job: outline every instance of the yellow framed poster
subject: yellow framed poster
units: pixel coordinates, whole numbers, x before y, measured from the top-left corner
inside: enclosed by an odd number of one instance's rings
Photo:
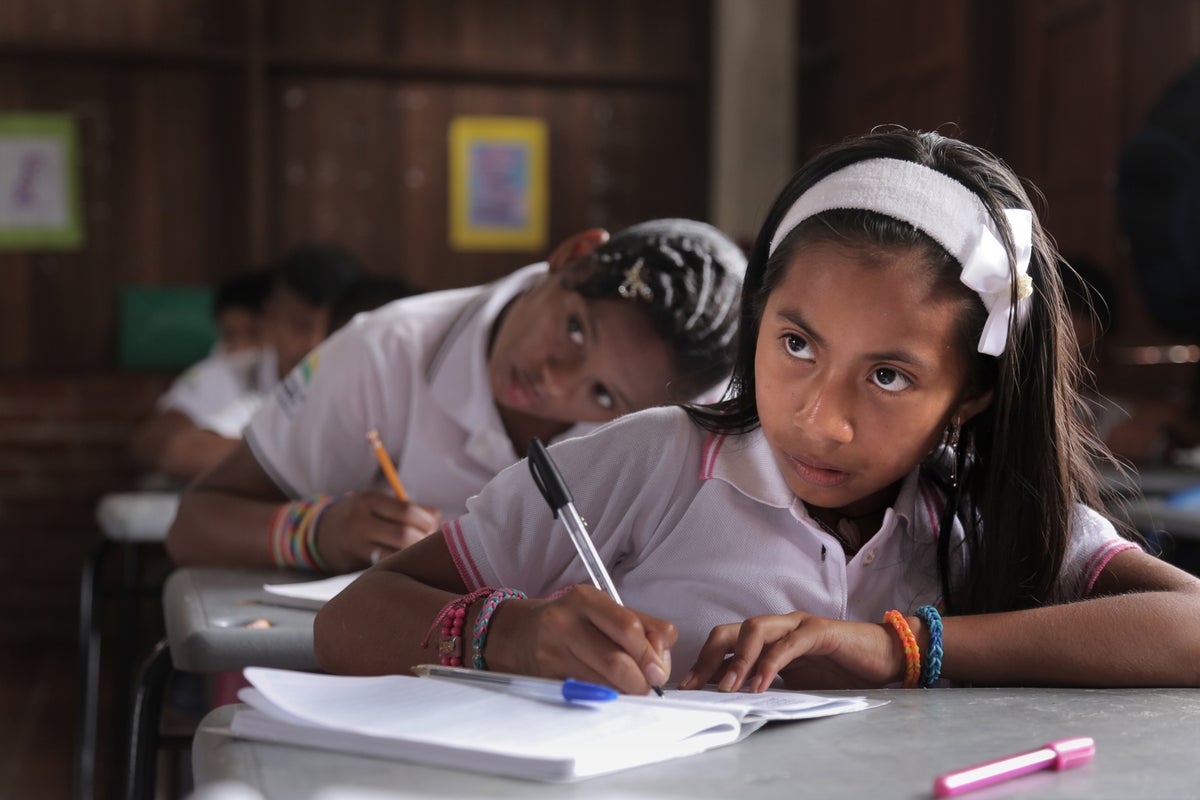
[[[547,145],[548,133],[545,121],[537,118],[460,116],[452,119],[449,129],[449,162],[450,180],[449,203],[449,234],[451,248],[466,251],[540,251],[546,248],[548,193]]]

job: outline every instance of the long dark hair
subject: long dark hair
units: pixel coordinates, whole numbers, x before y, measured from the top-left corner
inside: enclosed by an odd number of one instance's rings
[[[968,378],[975,388],[994,392],[990,406],[963,425],[956,457],[957,485],[941,481],[948,496],[938,543],[938,573],[948,611],[974,613],[1020,609],[1044,604],[1052,598],[1079,503],[1102,508],[1095,457],[1107,452],[1088,426],[1079,390],[1082,370],[1057,268],[1058,255],[1035,217],[1029,268],[1035,293],[1024,325],[1011,321],[1006,347],[998,358],[975,350],[987,313],[980,298],[959,282],[960,264],[930,238],[907,224],[867,211],[827,211],[805,221],[769,256],[770,242],[785,213],[815,182],[855,162],[881,158],[906,160],[937,170],[965,186],[983,202],[1002,238],[1015,277],[1015,248],[1003,208],[1034,210],[1026,191],[1006,164],[982,149],[933,133],[893,129],[850,140],[821,152],[796,174],[773,204],[750,255],[743,290],[738,351],[728,399],[713,407],[688,409],[696,423],[709,430],[730,433],[751,431],[759,425],[754,376],[756,339],[767,298],[782,278],[798,247],[824,237],[875,248],[905,245],[925,247],[928,265],[965,298],[958,339],[972,366]],[[961,600],[951,592],[949,581],[949,529],[956,512],[964,529],[970,564]],[[928,474],[940,481],[943,471],[927,463]]]

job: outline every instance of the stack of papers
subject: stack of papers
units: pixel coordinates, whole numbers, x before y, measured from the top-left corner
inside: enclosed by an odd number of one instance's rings
[[[318,610],[329,600],[338,594],[359,576],[363,573],[359,571],[323,579],[296,583],[263,584],[263,602],[272,605]]]
[[[422,763],[540,781],[572,781],[697,753],[739,741],[770,720],[799,720],[857,711],[883,704],[860,697],[827,697],[783,691],[756,694],[668,690],[664,698],[624,696],[609,702],[587,703],[537,699],[495,688],[451,680],[405,676],[346,677],[249,667],[244,674],[253,687],[242,690],[238,697],[249,706],[234,713],[231,731],[241,737]]]

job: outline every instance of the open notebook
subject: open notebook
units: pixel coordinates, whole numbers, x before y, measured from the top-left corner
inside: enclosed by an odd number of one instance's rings
[[[346,677],[249,667],[244,674],[253,687],[241,690],[239,698],[250,707],[237,710],[230,727],[236,736],[542,781],[572,781],[688,755],[739,741],[770,720],[804,719],[862,710],[882,703],[858,697],[825,697],[782,691],[755,694],[667,691],[665,698],[622,696],[613,701],[593,704],[542,700],[458,681],[397,675],[376,677]],[[520,735],[502,735],[501,731],[520,731]]]
[[[272,605],[318,610],[329,600],[339,593],[363,573],[359,571],[316,580],[294,583],[264,584],[262,601]]]

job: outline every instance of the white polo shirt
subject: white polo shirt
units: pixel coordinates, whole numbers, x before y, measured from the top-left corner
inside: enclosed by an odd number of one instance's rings
[[[270,350],[252,350],[230,354],[215,353],[186,370],[156,403],[159,412],[174,410],[184,414],[199,428],[212,431],[225,438],[240,439],[247,424],[278,382],[278,369],[275,354]]]
[[[878,622],[893,607],[909,614],[921,605],[938,603],[941,593],[936,570],[937,517],[945,499],[935,485],[915,471],[904,482],[895,506],[887,511],[881,528],[848,564],[837,541],[810,517],[804,505],[789,489],[760,430],[741,436],[713,435],[695,426],[680,408],[659,408],[628,415],[589,435],[554,446],[551,450],[625,605],[674,622],[680,634],[672,653],[673,680],[683,677],[713,626],[766,614],[782,614],[800,610],[835,619]],[[443,526],[447,542],[466,587],[492,586],[518,588],[533,596],[546,596],[563,587],[591,582],[565,531],[553,517],[523,461],[504,471],[468,503],[468,514]],[[1059,583],[1059,600],[1084,597],[1103,566],[1118,552],[1131,547],[1099,513],[1081,506]],[[960,586],[963,573],[962,528],[955,524],[951,549],[952,587]]]
[[[439,508],[447,518],[463,514],[466,499],[518,458],[495,407],[487,371],[487,344],[493,325],[504,306],[546,274],[545,262],[526,267],[491,284],[412,296],[357,316],[325,342],[289,374],[254,417],[245,437],[260,465],[290,497],[368,489],[390,491],[365,433],[376,427],[410,497],[417,502]],[[576,425],[558,439],[589,432],[597,425]]]

